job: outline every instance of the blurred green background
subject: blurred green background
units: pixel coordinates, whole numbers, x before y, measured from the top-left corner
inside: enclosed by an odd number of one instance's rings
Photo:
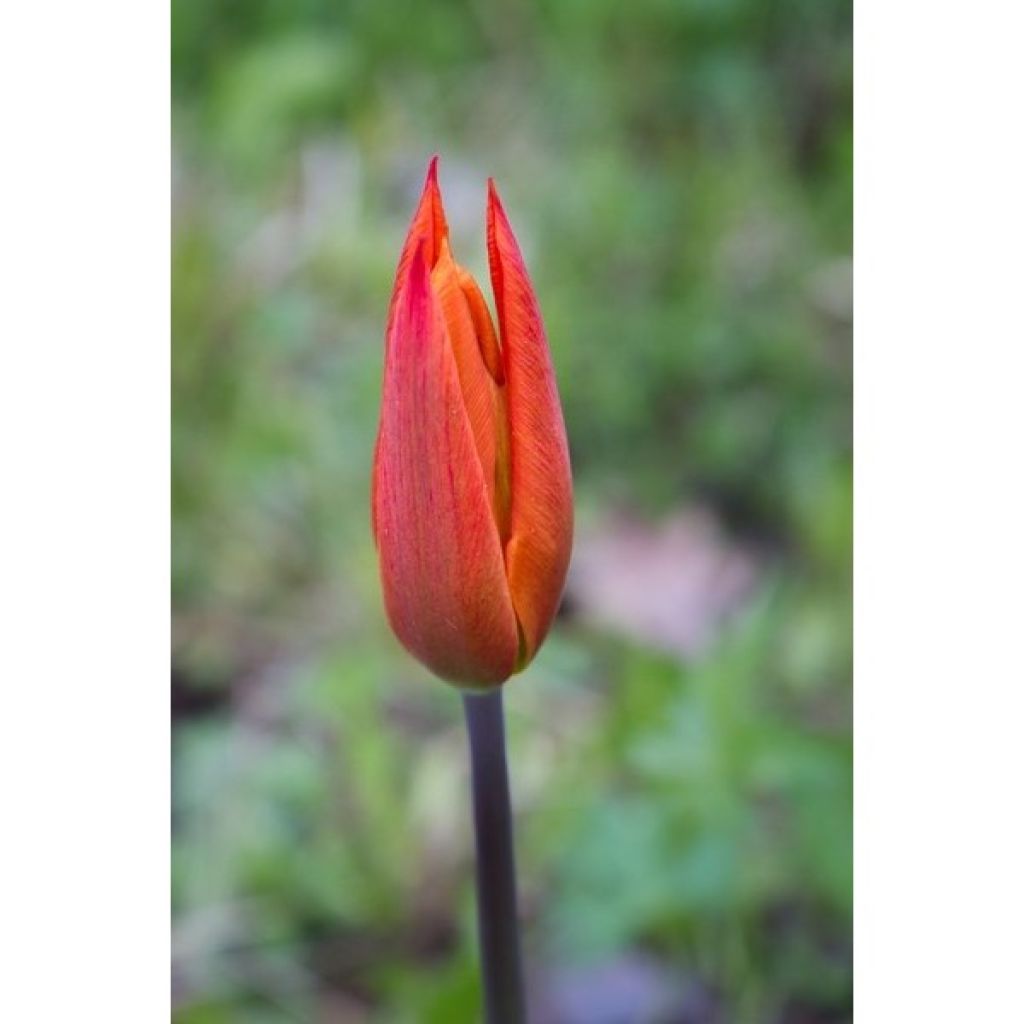
[[[848,0],[547,0],[535,3],[287,0],[173,0],[173,975],[175,1019],[183,1024],[296,1021],[454,1024],[479,1020],[465,746],[458,697],[403,654],[384,623],[369,525],[368,485],[381,377],[383,323],[397,257],[430,154],[438,152],[456,256],[485,284],[484,178],[495,175],[535,280],[560,382],[574,465],[579,533],[563,612],[537,662],[506,687],[525,937],[534,1024],[675,1024],[849,1021],[851,1014],[851,14]]]

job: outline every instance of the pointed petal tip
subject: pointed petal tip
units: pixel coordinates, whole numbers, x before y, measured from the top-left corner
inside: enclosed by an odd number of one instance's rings
[[[487,182],[487,198],[488,216],[491,217],[496,213],[501,215],[502,219],[507,220],[507,219],[494,177],[488,177]]]
[[[439,154],[434,154],[429,160],[424,182],[422,193],[423,197],[431,196],[431,201],[437,204],[441,209],[441,214],[443,218],[443,208],[438,175],[439,161]]]
[[[494,179],[489,177],[488,182],[487,215],[486,217],[489,252],[493,267],[495,261],[500,259],[499,250],[507,256],[514,254],[521,256],[517,240]]]
[[[396,276],[396,293],[401,276],[408,271],[414,249],[421,238],[426,238],[428,243],[425,253],[429,269],[436,261],[441,241],[448,236],[448,226],[437,176],[438,156],[434,155],[429,162],[420,199],[410,224],[403,247]]]

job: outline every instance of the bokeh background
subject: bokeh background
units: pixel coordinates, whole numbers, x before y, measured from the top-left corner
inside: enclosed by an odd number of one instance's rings
[[[397,256],[429,156],[438,151],[456,255],[484,282],[484,179],[496,176],[535,280],[558,373],[576,476],[578,538],[563,613],[535,664],[506,687],[526,950],[535,1024],[675,1024],[849,1021],[851,1014],[851,14],[848,0],[565,0],[425,3],[408,0],[173,0],[173,978],[175,1019],[183,1024],[298,1022],[455,1024],[479,1020],[465,746],[458,697],[403,654],[384,623],[369,525],[368,486],[381,376],[383,322]]]

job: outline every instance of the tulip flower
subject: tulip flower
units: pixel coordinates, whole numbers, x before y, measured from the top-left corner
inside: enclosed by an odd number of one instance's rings
[[[476,280],[453,259],[434,158],[401,253],[387,321],[383,395],[373,474],[372,517],[387,615],[401,643],[438,676],[461,687],[469,739],[477,855],[477,903],[487,1024],[523,1024],[524,1002],[517,918],[511,811],[505,748],[501,684],[531,661],[545,638],[557,609],[568,568],[572,536],[572,487],[565,430],[542,319],[522,255],[492,181],[487,182],[487,251],[497,318],[497,330]]]
[[[387,321],[382,407],[373,474],[372,517],[386,609],[393,631],[409,652],[440,677],[468,690],[495,688],[530,663],[547,634],[560,600],[569,561],[572,536],[572,487],[566,434],[541,314],[520,250],[492,180],[488,182],[486,223],[488,260],[496,310],[497,330],[477,281],[453,259],[434,157],[430,164],[423,192],[402,249]]]

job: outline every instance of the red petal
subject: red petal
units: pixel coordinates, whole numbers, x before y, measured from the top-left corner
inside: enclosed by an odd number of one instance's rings
[[[387,363],[396,305],[407,280],[412,259],[419,246],[423,245],[428,268],[432,268],[436,263],[442,244],[448,237],[448,228],[437,178],[438,156],[434,155],[430,160],[419,203],[410,223],[400,255],[387,316],[385,336],[385,366]],[[371,516],[374,539],[377,539],[377,495],[376,491],[377,465],[379,458],[379,438],[374,452],[371,488]]]
[[[459,382],[455,360],[429,279],[425,241],[412,256],[404,284],[396,302],[388,348],[375,477],[375,520],[385,604],[394,631],[408,650],[437,674],[450,681],[476,685],[500,684],[514,670],[518,644],[517,629],[504,569],[501,547]]]
[[[571,470],[563,418],[544,328],[536,298],[519,248],[492,181],[488,182],[487,234],[488,255],[498,317],[505,373],[510,435],[511,485],[510,533],[506,548],[506,564],[512,600],[522,633],[519,669],[533,657],[548,631],[560,601],[570,558],[573,527]]]

